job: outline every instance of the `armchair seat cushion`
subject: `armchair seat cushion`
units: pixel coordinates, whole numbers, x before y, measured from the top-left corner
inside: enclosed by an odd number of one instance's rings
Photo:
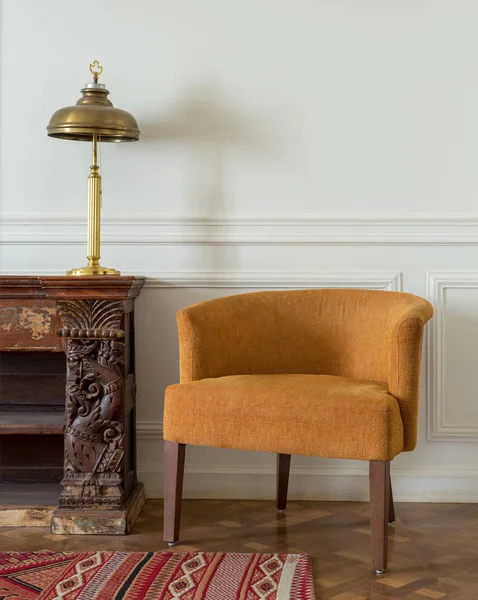
[[[198,380],[169,386],[166,391],[165,406],[164,439],[178,443],[196,445],[337,458],[367,460],[390,460],[403,450],[404,438],[403,425],[398,402],[387,390],[387,384],[326,375],[274,374],[270,375],[236,375]]]

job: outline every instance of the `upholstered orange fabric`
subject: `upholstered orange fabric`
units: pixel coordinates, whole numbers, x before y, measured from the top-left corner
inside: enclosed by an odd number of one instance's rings
[[[168,439],[187,444],[317,456],[372,460],[390,460],[403,450],[403,427],[398,403],[387,391],[386,384],[360,381],[334,376],[290,374],[286,375],[238,375],[214,378],[170,386],[166,392],[165,431]]]
[[[239,413],[233,410],[230,384],[225,386],[222,400],[219,379],[241,374],[244,387],[250,375],[327,375],[355,380],[356,387],[365,382],[374,382],[397,401],[403,426],[399,427],[391,407],[384,412],[382,404],[371,401],[370,410],[382,411],[382,426],[377,428],[387,437],[368,451],[363,449],[352,457],[350,448],[356,448],[350,440],[332,447],[333,452],[318,450],[310,453],[328,456],[345,452],[347,458],[362,458],[378,452],[388,456],[401,450],[412,450],[416,445],[420,349],[424,323],[432,316],[433,309],[427,301],[411,294],[363,290],[337,289],[273,291],[237,295],[204,302],[179,311],[177,316],[180,346],[180,366],[181,384],[167,390],[164,423],[164,436],[167,440],[193,444],[231,447],[235,436],[226,445],[221,431],[228,406],[232,422]],[[244,394],[241,402],[248,406],[251,418],[261,404],[260,395],[268,399],[269,413],[273,414],[276,399],[262,387],[255,390],[252,401]],[[279,452],[290,424],[282,421],[269,432],[269,451]],[[223,416],[217,421],[213,413],[202,413],[199,407],[193,411],[196,420],[189,417],[193,403],[220,404]],[[328,438],[351,436],[351,431],[344,428],[339,420],[333,420],[334,430]],[[319,396],[312,393],[306,385],[302,402],[311,410]],[[250,434],[248,449],[259,449],[258,440]],[[322,388],[322,398],[331,398],[335,395]],[[285,392],[275,388],[279,405]],[[294,453],[305,454],[309,452],[308,442],[301,452],[298,447]],[[395,436],[403,436],[403,442],[397,445]],[[363,429],[361,435],[368,439],[367,429]],[[335,403],[337,411],[345,399]],[[204,434],[208,428],[216,434]]]

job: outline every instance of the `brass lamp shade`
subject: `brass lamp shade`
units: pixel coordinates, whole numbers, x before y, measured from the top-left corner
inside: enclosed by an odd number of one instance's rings
[[[140,133],[137,122],[131,114],[123,110],[115,108],[108,98],[109,93],[104,84],[98,83],[98,78],[103,69],[95,60],[90,66],[90,70],[93,75],[93,82],[86,84],[82,90],[82,96],[74,106],[65,107],[58,110],[53,114],[47,127],[48,136],[55,138],[82,141],[90,141],[93,145],[93,156],[90,174],[88,178],[88,250],[87,254],[88,266],[68,271],[67,275],[99,276],[112,275],[120,275],[119,271],[102,267],[99,263],[100,255],[101,188],[101,178],[97,161],[97,142],[129,142],[138,140]]]
[[[84,141],[92,141],[94,133],[98,135],[101,142],[123,142],[138,141],[140,133],[137,122],[131,114],[115,107],[107,97],[109,92],[102,83],[87,84],[81,91],[83,95],[74,106],[65,107],[58,110],[54,113],[47,128],[48,136],[56,138]]]

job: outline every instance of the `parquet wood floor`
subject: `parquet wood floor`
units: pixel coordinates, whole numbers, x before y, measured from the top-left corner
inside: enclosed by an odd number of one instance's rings
[[[376,577],[370,566],[369,508],[367,503],[345,502],[289,502],[287,513],[277,514],[272,501],[185,500],[183,505],[182,542],[171,550],[180,552],[192,550],[215,551],[305,553],[311,556],[318,600],[381,600],[387,598],[406,600],[448,599],[455,600],[478,600],[478,505],[396,503],[397,523],[390,530],[390,569],[382,577]],[[149,500],[131,534],[125,537],[83,536],[58,536],[49,534],[45,528],[0,528],[0,550],[38,550],[42,549],[65,550],[101,549],[110,550],[167,550],[162,538],[162,500]]]

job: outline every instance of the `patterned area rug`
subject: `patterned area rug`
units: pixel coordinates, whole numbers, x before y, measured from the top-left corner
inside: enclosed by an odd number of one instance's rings
[[[123,552],[20,552],[0,553],[0,600],[177,600],[315,600],[309,557],[304,555],[217,553]]]

